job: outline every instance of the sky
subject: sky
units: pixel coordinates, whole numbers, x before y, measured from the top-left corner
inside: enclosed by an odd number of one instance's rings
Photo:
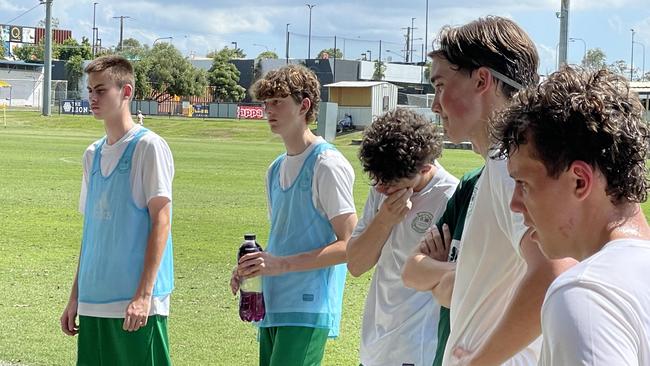
[[[148,0],[53,0],[52,15],[59,20],[59,28],[72,30],[73,38],[92,37],[93,9],[99,36],[104,47],[115,46],[119,41],[120,16],[129,16],[124,21],[124,38],[134,38],[149,46],[156,42],[170,42],[186,56],[203,57],[211,50],[234,46],[233,41],[251,58],[266,50],[275,51],[281,58],[285,56],[286,30],[289,22],[290,41],[289,56],[293,58],[305,58],[309,50],[312,57],[325,48],[333,48],[335,35],[337,48],[342,49],[347,59],[359,59],[364,52],[374,60],[378,57],[381,39],[382,58],[403,62],[406,28],[413,26],[413,60],[421,61],[425,38],[429,47],[443,25],[462,25],[481,16],[498,15],[513,19],[526,30],[536,44],[540,57],[540,75],[555,71],[560,22],[556,15],[560,8],[561,0],[429,0],[428,23],[426,0],[370,0],[366,1],[340,0],[306,0],[315,5],[311,11],[311,45],[308,40],[310,11],[305,1],[257,0],[224,1],[220,0]],[[650,72],[650,48],[645,67],[643,63],[645,45],[650,47],[650,0],[575,0],[570,2],[569,19],[569,37],[576,39],[568,44],[568,63],[579,63],[586,49],[599,48],[606,53],[608,64],[620,59],[630,63],[632,47],[632,29],[634,29],[634,66]],[[45,17],[45,7],[36,0],[0,0],[0,24],[34,26]]]

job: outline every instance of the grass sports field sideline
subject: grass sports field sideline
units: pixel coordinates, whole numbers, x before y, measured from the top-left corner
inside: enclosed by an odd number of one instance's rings
[[[255,232],[263,246],[269,238],[264,178],[267,167],[284,148],[280,139],[270,133],[265,121],[230,120],[175,119],[148,117],[145,125],[165,138],[171,147],[175,161],[173,231],[176,288],[172,298],[169,328],[172,359],[175,365],[257,365],[256,330],[239,320],[236,299],[230,294],[228,284],[238,248],[244,233]],[[77,261],[81,236],[82,217],[77,210],[81,173],[81,157],[86,147],[104,134],[102,124],[89,116],[40,116],[38,112],[9,110],[7,114],[7,128],[0,126],[0,305],[0,317],[3,327],[0,338],[0,362],[33,365],[69,365],[75,363],[76,339],[63,335],[59,326],[59,318],[67,300]],[[362,311],[370,278],[369,273],[359,278],[347,277],[341,336],[327,345],[324,365],[358,365],[358,345]],[[358,214],[362,212],[368,189],[368,178],[362,173],[357,156],[358,146],[350,143],[352,139],[360,139],[360,132],[355,132],[338,139],[335,144],[350,161],[357,174],[354,193]],[[440,161],[447,170],[457,176],[481,164],[481,158],[467,150],[446,150]]]

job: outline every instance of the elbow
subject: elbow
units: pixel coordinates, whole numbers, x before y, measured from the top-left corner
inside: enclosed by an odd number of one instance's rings
[[[359,277],[365,273],[366,271],[361,268],[359,267],[361,266],[356,265],[348,259],[347,268],[349,273],[354,277]]]
[[[419,290],[416,282],[411,270],[409,263],[407,262],[401,274],[401,278],[403,283],[405,287],[413,289]]]

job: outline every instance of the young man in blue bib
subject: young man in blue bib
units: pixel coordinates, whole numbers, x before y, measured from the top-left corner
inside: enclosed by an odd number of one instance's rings
[[[118,56],[104,56],[93,61],[87,66],[89,99],[94,117],[103,121],[106,135],[88,147],[83,155],[83,176],[79,209],[84,214],[83,237],[79,262],[68,303],[60,320],[63,333],[73,336],[79,334],[77,365],[170,365],[167,325],[170,297],[173,287],[173,274],[171,230],[171,194],[174,169],[172,154],[166,142],[156,134],[133,122],[130,112],[130,102],[134,92],[134,70],[127,60]]]
[[[271,164],[267,176],[267,188],[271,226],[268,246],[264,252],[247,254],[241,258],[230,283],[234,294],[238,290],[240,278],[263,276],[263,290],[266,309],[266,316],[260,323],[260,366],[293,366],[320,365],[327,338],[338,336],[341,316],[342,299],[346,273],[346,246],[357,220],[353,197],[354,171],[346,158],[331,145],[311,132],[309,125],[317,116],[320,99],[320,85],[313,72],[302,66],[292,65],[270,72],[254,85],[253,94],[257,100],[264,101],[270,130],[282,138],[286,151]]]

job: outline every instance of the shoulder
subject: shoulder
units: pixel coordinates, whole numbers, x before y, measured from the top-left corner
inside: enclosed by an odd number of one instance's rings
[[[316,165],[320,168],[324,168],[330,170],[334,170],[343,169],[353,171],[352,167],[350,163],[340,151],[335,148],[330,148],[324,147],[324,149],[319,153],[316,161]]]
[[[153,131],[149,130],[142,136],[138,142],[137,148],[140,150],[149,151],[156,153],[169,153],[171,152],[168,144],[165,139],[158,135]]]

